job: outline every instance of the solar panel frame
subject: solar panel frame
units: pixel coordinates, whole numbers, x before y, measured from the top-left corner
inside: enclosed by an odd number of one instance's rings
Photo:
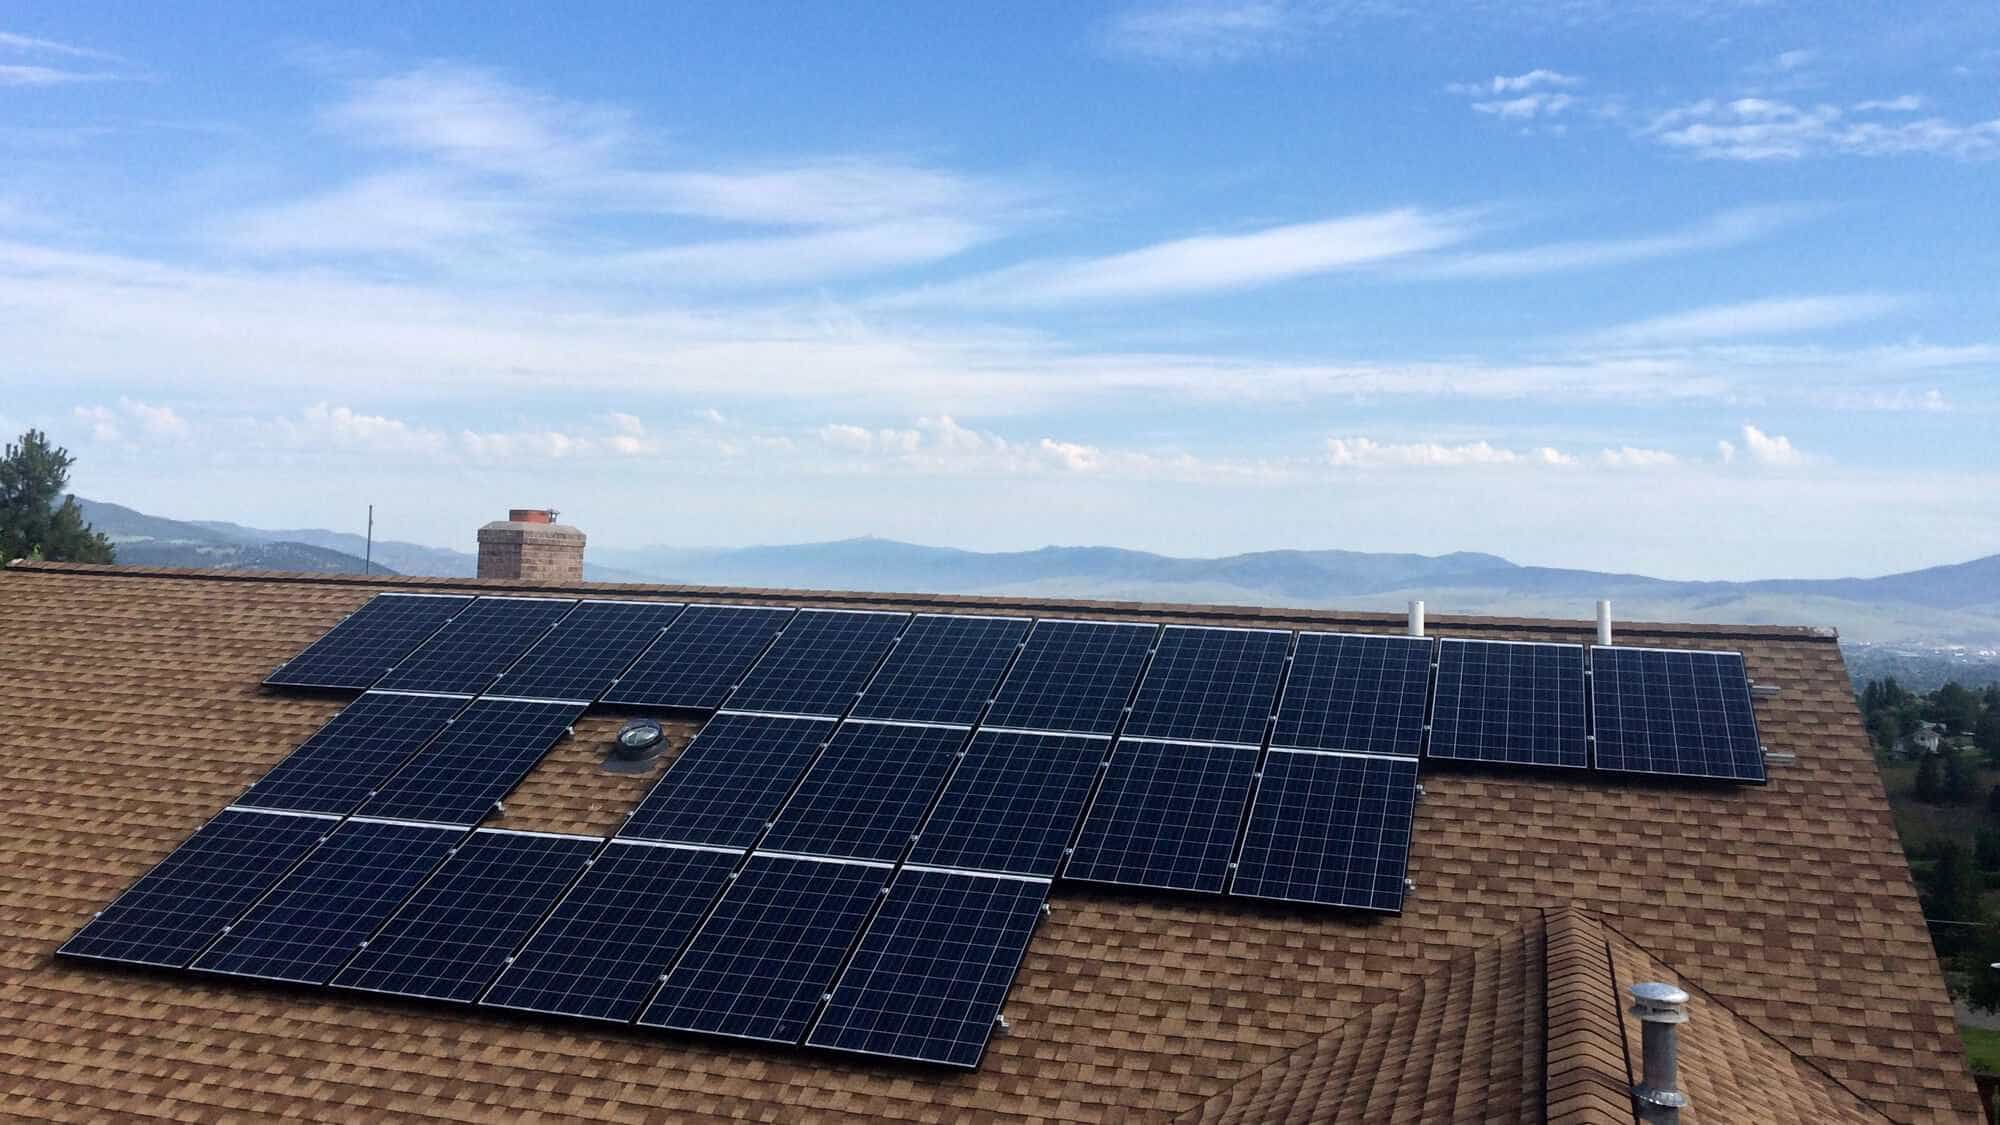
[[[1287,631],[1170,625],[1163,627],[1157,648],[1140,684],[1123,732],[1127,736],[1186,742],[1260,746],[1275,708],[1292,636]]]
[[[911,616],[907,613],[809,608],[800,611],[725,701],[729,710],[834,717],[843,716],[855,702],[858,693],[895,645]]]
[[[1388,913],[1401,913],[1412,838],[1419,762],[1411,757],[1273,748],[1266,757],[1249,811],[1229,889],[1231,896],[1346,907]]]
[[[1280,699],[1270,743],[1273,747],[1419,756],[1422,748],[1435,645],[1432,639],[1388,634],[1352,634],[1300,631]]]
[[[568,889],[605,842],[599,837],[486,828],[474,831],[331,980],[334,988],[468,1004],[478,999],[504,968],[507,960]]]
[[[58,948],[57,956],[106,962],[183,969],[237,917],[319,843],[340,818],[321,814],[229,808],[219,812],[133,883]]]
[[[1111,743],[1108,738],[1090,735],[1035,733],[981,729],[974,736],[918,834],[909,864],[1051,878],[1057,873]]]
[[[1440,641],[1430,730],[1425,749],[1427,759],[1475,764],[1554,769],[1584,769],[1589,765],[1583,645],[1564,643],[1445,638]]]
[[[1589,653],[1592,742],[1596,768],[1602,772],[1759,784],[1769,783],[1744,657],[1738,651],[1661,649],[1638,646],[1592,646]],[[1640,666],[1630,669],[1618,667],[1629,661]]]
[[[576,600],[507,596],[483,596],[455,616],[431,638],[398,663],[374,685],[384,689],[446,693],[479,694],[489,690],[496,678],[532,647],[574,608]]]
[[[360,944],[445,860],[466,835],[464,828],[352,818],[340,824],[323,842],[265,894],[190,966],[195,970],[265,980],[316,985],[326,983],[356,952]]]
[[[685,609],[683,603],[598,600],[582,600],[506,670],[502,671],[487,689],[489,693],[523,697],[571,699],[594,702],[651,646]]]
[[[693,604],[621,675],[601,699],[611,705],[678,710],[715,710],[798,612],[790,607]]]
[[[471,596],[390,592],[377,594],[267,676],[262,682],[267,686],[344,690],[368,689],[403,658],[426,642],[475,599]]]
[[[1238,831],[1258,764],[1259,749],[1246,746],[1121,738],[1108,761],[1105,774],[1062,872],[1065,879],[1201,893],[1221,893],[1225,887]]]
[[[1016,660],[1000,686],[982,724],[988,728],[1109,735],[1116,731],[1157,637],[1160,626],[1150,623],[1037,619]]]
[[[620,839],[702,844],[748,850],[836,729],[836,720],[721,712],[702,727],[630,813],[615,835]]]
[[[817,1007],[894,871],[892,864],[759,852],[751,856],[641,1013],[639,1025],[794,1045],[804,1037]]]
[[[535,931],[481,999],[481,1006],[625,1024],[636,1017],[671,963],[728,884],[744,853],[735,849],[613,839]]]
[[[352,812],[443,729],[471,700],[466,696],[377,691],[368,691],[358,696],[263,777],[252,783],[236,801],[237,806],[343,815]]]
[[[882,904],[831,991],[828,1003],[805,1039],[810,1046],[975,1070],[982,1058],[1006,996],[1020,968],[1050,891],[1049,880],[998,874],[977,874],[905,865],[896,875]]]
[[[852,859],[893,861],[903,853],[930,803],[972,732],[968,727],[851,720],[840,725],[777,815],[759,847],[766,850]]]
[[[483,819],[551,749],[586,708],[575,702],[485,697],[475,701],[414,758],[388,780],[359,810],[362,815],[390,819],[457,824],[469,827]]]
[[[1030,618],[969,615],[915,614],[883,664],[864,688],[850,716],[856,718],[969,725],[977,721],[1033,623]]]

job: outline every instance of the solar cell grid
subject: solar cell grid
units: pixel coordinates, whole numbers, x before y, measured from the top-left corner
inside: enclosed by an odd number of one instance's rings
[[[757,853],[730,886],[639,1020],[643,1025],[786,1043],[799,1043],[817,1005],[891,873],[891,866]]]
[[[1426,755],[1431,758],[1519,766],[1583,768],[1588,764],[1584,696],[1583,651],[1580,645],[1448,639],[1440,642],[1431,732]]]
[[[807,1042],[829,1048],[970,1068],[977,1067],[1049,892],[1047,881],[904,868],[898,875]]]
[[[849,722],[842,725],[781,811],[761,846],[767,850],[860,859],[891,860],[898,858],[969,734],[968,728]]]
[[[802,609],[726,701],[731,710],[838,717],[845,713],[884,655],[889,652],[909,618],[908,614]]]
[[[742,855],[738,852],[614,841],[594,862],[486,994],[482,1005],[629,1023],[722,888]]]
[[[275,686],[360,690],[375,684],[391,667],[438,631],[455,614],[473,601],[471,597],[380,593],[271,674],[263,682]]]
[[[1593,646],[1590,653],[1596,761],[1599,770],[1757,783],[1766,781],[1766,771],[1743,659],[1739,653]]]
[[[1418,762],[1414,759],[1272,749],[1266,760],[1256,791],[1231,894],[1395,912],[1401,911],[1413,819]]]
[[[458,614],[432,638],[400,662],[375,685],[383,689],[474,694],[487,690],[496,676],[516,661],[577,603],[567,600],[503,597],[482,597]]]
[[[1147,887],[1216,893],[1222,892],[1240,821],[1258,759],[1257,748],[1125,740],[1119,742],[1064,873],[1065,878]]]
[[[1284,689],[1271,742],[1272,746],[1415,756],[1421,751],[1433,642],[1424,638],[1382,635],[1353,635],[1301,632]]]
[[[391,778],[359,811],[369,816],[470,826],[477,823],[526,775],[585,709],[581,704],[488,698],[473,701],[434,741]]]
[[[334,986],[461,1003],[474,1001],[500,971],[513,951],[577,876],[602,842],[596,838],[481,829],[473,834],[333,980]]]
[[[966,724],[975,723],[1031,623],[1027,618],[1013,618],[924,614],[915,617],[881,668],[869,682],[853,713],[858,718]]]
[[[713,605],[690,605],[605,694],[604,702],[646,707],[715,710],[795,614],[792,608]]]
[[[1291,639],[1288,633],[1275,631],[1169,626],[1162,630],[1158,649],[1142,681],[1124,732],[1130,736],[1204,742],[1260,745],[1273,708]]]
[[[582,601],[516,663],[501,674],[488,691],[512,696],[593,701],[605,693],[614,679],[647,649],[683,609],[678,603]]]
[[[1115,731],[1159,628],[1148,624],[1046,620],[1037,620],[1016,663],[1003,682],[984,725],[1025,730],[1109,734]]]
[[[261,808],[345,814],[353,810],[448,723],[469,702],[465,697],[403,694],[371,691],[359,696],[264,777],[253,783],[236,804]]]
[[[220,812],[84,926],[57,951],[60,955],[175,968],[186,966],[230,922],[279,879],[334,826],[335,817],[230,809]]]
[[[833,720],[725,713],[714,716],[676,758],[617,833],[622,838],[702,844],[749,849],[835,727]]]
[[[1086,736],[980,731],[950,778],[936,807],[921,830],[910,862],[935,866],[1052,877],[1056,872],[1108,746],[1108,740]]]
[[[466,834],[459,829],[349,819],[281,881],[194,964],[195,969],[297,983],[323,984],[357,951],[359,944],[412,892]]]

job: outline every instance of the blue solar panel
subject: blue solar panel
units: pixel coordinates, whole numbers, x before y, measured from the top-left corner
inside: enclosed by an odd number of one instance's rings
[[[1757,783],[1766,782],[1766,771],[1743,659],[1740,653],[1595,647],[1590,650],[1596,762],[1599,770]]]
[[[890,650],[909,618],[908,614],[837,611],[802,609],[726,702],[729,709],[838,717],[845,713],[884,655]]]
[[[619,837],[749,849],[835,728],[835,720],[723,713],[711,719],[671,764],[618,832]]]
[[[488,698],[474,701],[422,752],[394,776],[360,811],[369,816],[472,826],[484,817],[540,760],[585,708],[580,704]]]
[[[695,605],[688,607],[650,649],[604,694],[605,703],[640,707],[715,710],[795,613],[789,608]]]
[[[936,807],[922,827],[910,862],[935,866],[1054,877],[1109,744],[1106,739],[1084,736],[981,730],[949,780]]]
[[[349,819],[226,932],[225,936],[193,963],[196,969],[296,983],[323,984],[358,950],[361,942],[381,924],[466,835],[462,829]]]
[[[473,601],[468,596],[381,594],[347,617],[265,679],[266,685],[356,690],[369,688],[399,661],[437,632],[453,615]]]
[[[337,822],[333,817],[224,809],[87,923],[58,950],[59,955],[176,968],[185,966],[235,918],[304,856]]]
[[[899,857],[969,734],[966,728],[849,722],[842,725],[778,816],[762,847],[770,851],[891,861]]]
[[[867,686],[852,715],[859,718],[962,724],[975,724],[1031,624],[1028,619],[924,614],[914,618],[887,660]]]
[[[252,784],[236,804],[261,808],[344,814],[351,812],[442,729],[469,702],[465,697],[368,692],[357,698],[262,778]]]
[[[1255,748],[1125,740],[1120,740],[1064,874],[1066,878],[1137,886],[1217,893],[1223,890],[1238,829],[1259,756]]]
[[[643,1025],[786,1043],[799,1043],[818,1004],[891,873],[890,865],[757,854],[725,893],[638,1022]]]
[[[1417,760],[1404,757],[1382,757],[1272,749],[1258,783],[1231,894],[1399,913],[1403,898],[1417,779]]]
[[[482,597],[455,617],[429,641],[401,661],[374,686],[384,689],[449,693],[477,694],[487,690],[496,676],[515,662],[576,604],[572,601],[534,598]]]
[[[604,694],[615,678],[657,640],[683,608],[675,603],[583,601],[487,689],[490,693],[521,697],[594,701]]]
[[[482,1005],[629,1023],[724,886],[742,853],[712,849],[614,841],[595,861],[486,994]]]
[[[1427,756],[1437,759],[1520,766],[1583,768],[1588,764],[1584,698],[1583,651],[1580,645],[1445,639],[1440,644],[1432,723]]]
[[[1115,731],[1158,629],[1152,624],[1043,620],[1036,622],[1017,662],[1009,673],[984,721],[987,726],[1043,731],[1110,734]]]
[[[1272,746],[1417,756],[1421,749],[1433,646],[1430,639],[1387,635],[1349,635],[1302,632],[1285,686],[1272,739]]]
[[[1050,887],[1046,881],[903,868],[806,1042],[815,1046],[969,1068],[977,1067],[1009,989],[1022,961]]]
[[[334,986],[413,997],[469,1003],[478,998],[522,941],[580,873],[602,842],[596,838],[486,829],[475,832],[333,980]]]
[[[1134,737],[1259,745],[1272,712],[1291,639],[1288,633],[1277,631],[1169,626],[1162,631],[1158,649],[1137,694],[1124,734]]]

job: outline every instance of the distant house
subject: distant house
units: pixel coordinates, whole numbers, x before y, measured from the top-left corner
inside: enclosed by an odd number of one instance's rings
[[[1914,758],[1938,752],[1942,738],[1942,728],[1940,724],[1926,721],[1919,723],[1917,730],[1905,739],[1908,754]]]

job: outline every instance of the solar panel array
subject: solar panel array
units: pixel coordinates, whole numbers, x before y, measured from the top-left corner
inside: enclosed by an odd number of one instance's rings
[[[1417,758],[1274,749],[1267,756],[1256,791],[1230,891],[1235,895],[1393,912],[1401,912],[1416,799]]]
[[[721,713],[705,724],[631,813],[617,835],[622,838],[748,849],[834,731],[835,721],[782,716]]]
[[[795,614],[791,608],[696,605],[688,607],[645,654],[617,679],[602,701],[608,704],[646,708],[712,710],[719,706]]]
[[[1270,744],[1277,747],[1417,756],[1422,744],[1433,643],[1426,638],[1380,635],[1353,635],[1301,632]]]
[[[925,614],[916,616],[852,713],[856,718],[961,724],[975,723],[1030,626],[1030,619]]]
[[[1582,769],[1588,765],[1582,645],[1448,639],[1440,642],[1431,734],[1426,754],[1432,758],[1505,765]]]
[[[1064,873],[1067,878],[1156,888],[1214,893],[1223,891],[1238,830],[1259,757],[1257,747],[1144,741],[1121,739]]]
[[[898,857],[969,734],[969,728],[925,726],[852,721],[842,724],[783,809],[760,846],[771,850],[819,856],[888,861]]]
[[[543,638],[501,674],[489,691],[516,697],[596,701],[629,666],[658,639],[684,608],[676,603],[585,601],[554,625]]]
[[[909,614],[814,609],[800,611],[726,701],[726,707],[737,710],[837,717],[846,713],[858,693],[909,620]]]
[[[1628,647],[1593,647],[1590,651],[1593,740],[1598,770],[1755,783],[1765,783],[1766,771],[1742,657],[1734,652],[1675,651]]]
[[[477,694],[486,690],[500,674],[531,648],[576,605],[575,601],[537,598],[483,597],[458,614],[435,635],[396,665],[373,686],[384,689],[446,693]]]
[[[376,596],[266,678],[264,684],[275,686],[352,690],[367,689],[474,600],[466,596],[388,593]]]
[[[1116,729],[1159,628],[1150,624],[1037,620],[1015,665],[1006,678],[985,721],[988,726],[1026,730],[1110,735]]]
[[[473,701],[445,730],[390,779],[358,812],[373,817],[470,825],[477,824],[534,767],[584,710],[583,704],[489,697]]]
[[[470,700],[466,697],[367,691],[337,714],[276,767],[249,787],[237,803],[243,806],[345,815],[352,812],[462,711]]]
[[[1261,743],[1276,702],[1277,691],[1291,641],[1291,633],[1279,631],[1169,626],[1161,631],[1158,649],[1141,685],[1125,730],[1127,736],[1256,746]]]

